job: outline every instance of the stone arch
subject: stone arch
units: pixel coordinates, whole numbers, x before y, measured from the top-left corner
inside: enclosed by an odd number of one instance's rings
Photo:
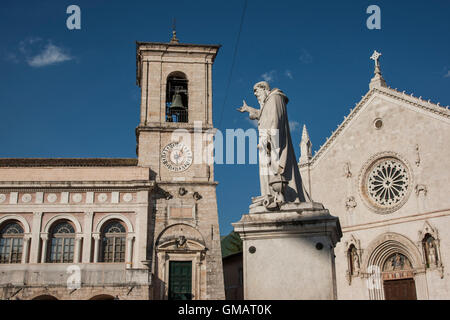
[[[171,72],[167,74],[166,79],[166,83],[170,76],[171,77],[178,77],[188,80],[187,74],[185,72],[178,70],[174,71],[171,71]]]
[[[156,242],[156,248],[162,244],[175,239],[183,228],[186,228],[182,231],[188,235],[187,239],[197,242],[204,246],[205,242],[202,234],[194,227],[186,223],[178,223],[167,226],[165,229],[164,228],[158,236]]]
[[[375,300],[381,300],[385,299],[384,284],[382,269],[385,262],[393,255],[398,253],[404,256],[408,259],[412,266],[411,275],[415,282],[417,299],[427,299],[427,294],[424,264],[419,250],[413,242],[407,237],[397,233],[388,232],[379,236],[372,241],[367,250],[367,255],[363,265],[363,269],[366,273],[370,299]]]
[[[393,233],[386,233],[381,235],[374,240],[372,242],[367,249],[368,253],[363,266],[365,270],[371,265],[382,266],[382,265],[390,255],[397,252],[402,254],[409,259],[414,269],[423,269],[424,266],[419,249],[414,244],[411,240],[401,234]]]
[[[156,250],[155,269],[155,275],[157,280],[155,286],[155,293],[157,293],[158,299],[167,299],[169,296],[168,286],[170,277],[170,263],[177,261],[182,261],[190,263],[192,269],[191,278],[191,293],[193,299],[206,299],[206,264],[205,262],[207,249],[202,234],[193,226],[186,223],[177,223],[169,226],[160,232],[155,243]]]
[[[115,297],[111,295],[107,294],[100,294],[96,295],[90,298],[89,300],[115,300]]]
[[[72,222],[74,224],[76,233],[82,233],[82,228],[80,222],[74,216],[67,214],[60,214],[62,215],[57,215],[48,220],[44,228],[44,233],[49,233],[50,229],[57,221],[62,220],[68,220]]]
[[[169,73],[166,78],[166,90],[165,99],[166,113],[165,111],[166,118],[166,122],[188,122],[189,98],[189,81],[187,75],[181,71],[177,70]]]
[[[124,222],[127,228],[127,233],[134,233],[134,229],[132,224],[130,220],[128,218],[121,214],[109,214],[111,215],[107,215],[100,219],[100,220],[97,224],[95,230],[95,232],[100,233],[104,224],[113,219],[118,220]]]
[[[58,298],[52,295],[48,294],[41,294],[37,295],[30,300],[59,300]]]
[[[28,223],[25,218],[19,215],[13,214],[9,214],[0,218],[0,226],[7,222],[15,220],[21,223],[25,234],[29,234],[31,232],[30,227]]]

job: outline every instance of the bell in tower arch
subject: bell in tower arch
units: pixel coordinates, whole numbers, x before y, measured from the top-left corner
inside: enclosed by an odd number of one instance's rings
[[[173,97],[171,106],[170,107],[170,111],[171,113],[179,111],[183,111],[186,109],[183,105],[182,100],[182,98],[179,92],[176,92]]]

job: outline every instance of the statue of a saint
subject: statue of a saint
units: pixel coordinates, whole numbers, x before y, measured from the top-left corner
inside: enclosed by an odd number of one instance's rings
[[[356,248],[353,252],[352,250],[353,263],[354,273],[355,275],[359,273],[360,265],[359,261],[359,257],[357,253],[356,252]]]
[[[268,209],[278,209],[283,203],[290,202],[303,202],[310,201],[309,196],[304,189],[298,167],[291,139],[286,106],[288,99],[286,95],[280,90],[276,88],[271,90],[269,84],[262,80],[254,85],[254,93],[260,105],[260,109],[256,109],[249,106],[243,100],[243,105],[236,110],[243,112],[248,112],[250,119],[254,119],[258,120],[259,141],[258,145],[259,153],[259,160],[261,196],[254,199],[253,204],[261,203]]]
[[[436,252],[435,246],[434,244],[434,240],[431,240],[429,243],[429,262],[430,266],[435,266],[437,265]]]

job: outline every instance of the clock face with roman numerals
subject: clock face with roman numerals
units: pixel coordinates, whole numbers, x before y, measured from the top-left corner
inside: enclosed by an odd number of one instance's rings
[[[161,153],[161,160],[164,165],[168,170],[176,172],[181,172],[187,170],[191,165],[193,160],[192,153],[189,147],[181,143],[176,142],[172,142],[165,146]]]

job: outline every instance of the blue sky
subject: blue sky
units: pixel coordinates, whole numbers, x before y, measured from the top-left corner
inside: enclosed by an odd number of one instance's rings
[[[88,0],[20,1],[2,0],[0,6],[0,157],[135,157],[135,129],[139,120],[139,89],[135,84],[135,41],[167,42],[170,38],[173,16],[177,21],[177,35],[182,43],[222,44],[213,69],[214,125],[222,130],[229,128],[248,128],[253,125],[234,109],[245,99],[249,105],[258,105],[252,94],[252,84],[265,78],[270,80],[272,86],[281,88],[289,97],[288,111],[294,145],[298,147],[302,125],[306,123],[315,151],[320,146],[366,92],[373,73],[373,63],[369,58],[375,48],[382,53],[381,68],[388,85],[445,105],[450,104],[450,2],[446,0],[412,1],[266,1],[248,0],[230,87],[226,90],[243,8],[244,0],[216,1],[122,1]],[[217,193],[221,234],[228,234],[232,229],[231,222],[238,221],[247,210],[251,197],[259,194],[258,165],[216,165]],[[373,3],[381,7],[381,30],[368,30],[366,26],[366,8]],[[66,26],[66,7],[76,3],[81,9],[81,30],[68,30]]]

